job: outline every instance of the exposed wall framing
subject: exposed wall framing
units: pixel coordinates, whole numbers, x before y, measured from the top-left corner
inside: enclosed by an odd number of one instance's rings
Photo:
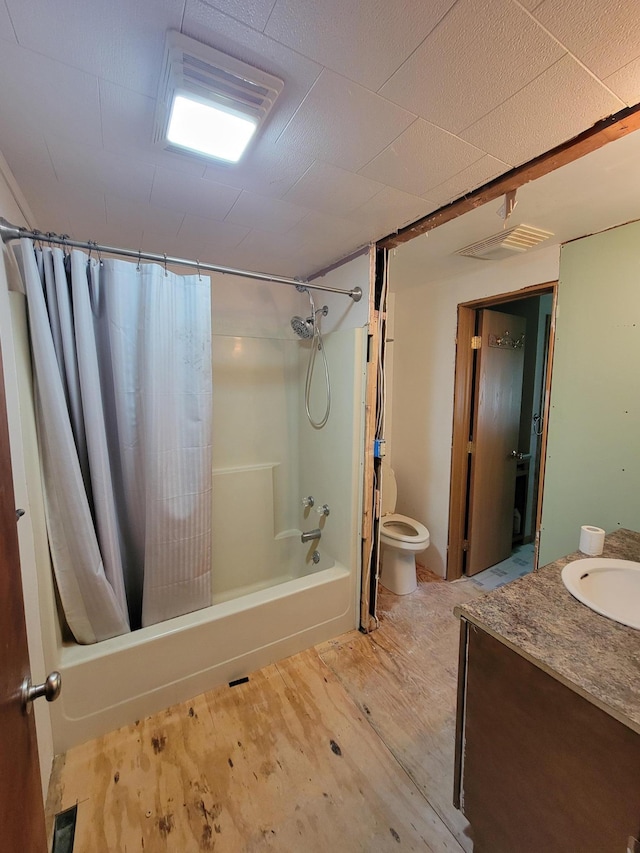
[[[374,441],[384,437],[384,367],[388,252],[371,247],[370,259],[369,327],[366,392],[363,514],[362,551],[361,617],[360,622],[361,630],[367,633],[377,628],[376,608],[377,604],[380,547],[379,528],[381,494],[380,475],[380,459],[374,456]]]

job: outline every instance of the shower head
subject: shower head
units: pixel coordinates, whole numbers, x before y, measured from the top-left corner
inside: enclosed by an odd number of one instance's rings
[[[305,319],[297,315],[291,319],[291,327],[298,337],[305,339],[310,339],[314,337],[314,319],[313,317]]]
[[[309,339],[313,338],[316,332],[316,317],[318,313],[326,317],[328,313],[328,306],[324,305],[321,309],[316,309],[311,291],[307,288],[297,288],[302,292],[306,292],[309,298],[310,304],[311,315],[305,319],[297,315],[292,318],[291,323],[292,328],[298,337],[305,339]],[[318,333],[320,330],[318,325]]]

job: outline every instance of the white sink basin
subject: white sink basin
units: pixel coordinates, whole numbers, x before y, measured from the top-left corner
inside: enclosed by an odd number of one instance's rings
[[[629,561],[596,557],[577,560],[566,565],[562,571],[562,579],[567,589],[574,597],[594,611],[606,617],[633,628],[640,629],[640,563]]]

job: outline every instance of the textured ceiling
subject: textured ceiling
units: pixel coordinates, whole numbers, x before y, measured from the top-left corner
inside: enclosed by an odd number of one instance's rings
[[[281,274],[306,276],[581,132],[601,118],[640,101],[640,16],[636,2],[625,0],[367,0],[56,0],[0,0],[0,147],[36,217],[37,227],[86,239]],[[237,166],[210,165],[199,158],[169,153],[152,144],[155,98],[166,30],[176,30],[284,79],[284,90],[256,143]]]

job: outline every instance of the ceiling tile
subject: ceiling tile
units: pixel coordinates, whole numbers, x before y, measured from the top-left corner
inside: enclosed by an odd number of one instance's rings
[[[102,145],[102,139],[97,79],[93,76],[4,41],[0,53],[0,113],[3,117],[2,125],[7,123],[7,117],[11,116],[11,122],[21,127],[22,134],[47,132],[85,144]],[[0,126],[0,147],[3,132]]]
[[[110,241],[115,238],[121,239],[124,235],[120,231],[120,227],[116,230],[107,225],[105,196],[101,193],[84,193],[77,191],[70,193],[65,187],[63,204],[68,205],[70,229],[68,233],[74,238],[81,241],[94,241],[106,245],[113,245]],[[127,232],[127,240],[132,238],[131,232]],[[115,243],[119,246],[123,243]]]
[[[236,256],[231,265],[237,267],[271,274],[304,279],[310,274],[329,264],[330,250],[323,244],[315,244],[311,247],[303,247],[288,235],[269,235],[262,231],[252,231],[234,251]],[[304,305],[304,295],[300,295],[301,309]],[[308,308],[308,298],[306,302]]]
[[[15,42],[17,41],[11,20],[6,5],[5,0],[0,0],[0,39]]]
[[[431,201],[401,191],[391,187],[385,187],[371,199],[353,212],[352,216],[358,223],[366,225],[369,231],[370,239],[378,239],[397,230],[405,225],[413,222],[430,212],[437,206]]]
[[[479,160],[436,187],[430,188],[427,194],[430,201],[436,202],[438,206],[443,205],[470,192],[510,169],[510,165],[489,155],[485,155]]]
[[[200,0],[186,0],[182,32],[238,59],[277,77],[284,81],[284,87],[265,125],[261,130],[261,137],[269,141],[274,141],[286,125],[322,70],[321,66],[301,54],[282,45],[213,8]]]
[[[527,13],[509,0],[459,0],[446,18],[379,91],[386,97],[439,126],[456,133],[480,118],[524,86],[563,55],[563,49],[535,23]]]
[[[248,235],[249,229],[229,222],[222,222],[198,216],[186,215],[179,230],[179,235],[190,252],[194,252],[199,248],[201,253],[192,255],[201,259],[207,257],[212,258],[212,253],[218,252],[226,247],[235,247]],[[215,256],[211,261],[216,263]]]
[[[167,151],[153,142],[153,135],[156,99],[138,93],[107,81],[99,80],[103,143],[106,150],[125,155],[154,164],[162,165],[172,170],[202,176],[206,167],[205,161],[201,158],[186,156]]]
[[[44,180],[37,186],[26,187],[21,180],[20,185],[36,218],[36,225],[41,231],[68,235],[73,239],[83,241],[91,240],[106,243],[110,240],[106,227],[105,197],[102,193],[69,188],[57,181],[51,181],[45,176]]]
[[[265,31],[268,35],[316,60],[325,66],[375,91],[380,87],[433,29],[453,4],[454,0],[435,0],[426,4],[421,0],[406,0],[401,5],[384,0],[370,0],[365,6],[358,0],[277,0]]]
[[[36,193],[41,186],[44,195],[59,184],[43,135],[39,133],[22,134],[13,124],[2,123],[0,148],[22,192],[27,196],[32,192]]]
[[[361,174],[414,195],[427,195],[431,187],[438,185],[481,158],[484,152],[453,135],[425,121],[419,119],[382,153],[361,170]]]
[[[382,186],[374,181],[328,164],[317,161],[286,195],[286,201],[336,216],[342,216],[351,212],[379,192]]]
[[[287,150],[283,145],[270,143],[266,140],[260,140],[256,146],[247,153],[240,163],[233,165],[208,165],[203,177],[221,183],[248,189],[265,196],[280,198],[298,181],[314,162],[314,158],[305,153]]]
[[[107,222],[122,228],[124,233],[138,234],[140,230],[162,237],[172,238],[177,234],[184,219],[184,213],[153,205],[134,202],[117,196],[106,195],[106,202]],[[153,248],[144,242],[140,245],[131,244],[131,239],[127,238],[127,244],[123,247],[134,249],[141,248],[147,251],[166,251],[163,249]]]
[[[298,257],[301,251],[300,241],[288,234],[278,234],[268,233],[263,230],[251,230],[235,249],[233,265],[240,268],[280,275],[290,276],[296,274],[299,267]]]
[[[156,95],[163,55],[166,30],[180,28],[184,0],[113,0],[91,3],[90,8],[85,8],[75,0],[56,0],[54,14],[50,10],[51,4],[46,0],[6,0],[19,42],[24,47],[87,72],[152,96]]]
[[[603,82],[629,106],[634,105],[640,101],[640,56],[605,79]]]
[[[58,234],[67,234],[73,239],[83,241],[98,241],[104,244],[108,242],[109,236],[106,230],[106,222],[105,199],[103,193],[87,193],[69,189],[58,183],[55,187],[48,185],[46,192],[37,192],[27,199],[37,218],[37,227],[46,232],[51,231]]]
[[[341,252],[346,252],[346,245],[354,249],[363,242],[368,242],[368,236],[362,236],[363,225],[351,218],[345,218],[314,211],[309,214],[292,228],[286,236],[296,240],[301,251],[313,250],[319,246],[333,244],[338,246]]]
[[[47,137],[47,146],[58,178],[65,186],[81,188],[112,194],[138,201],[148,201],[151,193],[155,167],[151,164],[118,155],[100,148],[78,145],[56,137]]]
[[[325,69],[316,82],[278,141],[290,150],[302,150],[321,160],[348,170],[357,171],[389,144],[415,120],[415,116],[376,94],[343,77]],[[332,132],[331,128],[340,128],[339,132]]]
[[[640,9],[637,2],[626,0],[544,0],[535,10],[534,15],[571,53],[584,63],[601,79],[615,72],[627,63],[630,58],[640,56]]]
[[[286,233],[298,222],[309,213],[309,209],[277,199],[243,191],[226,217],[226,221],[235,223],[252,229],[256,228],[275,233]]]
[[[207,5],[227,15],[240,21],[256,30],[263,31],[275,4],[275,0],[203,0],[204,5]]]
[[[218,184],[200,177],[188,175],[160,167],[156,167],[150,199],[152,204],[176,209],[188,214],[215,219],[223,220],[239,197],[241,190]]]
[[[613,96],[572,58],[566,56],[518,93],[464,132],[462,136],[473,144],[483,148],[496,157],[515,166],[521,164],[571,138],[600,119],[623,108],[624,104]]]

